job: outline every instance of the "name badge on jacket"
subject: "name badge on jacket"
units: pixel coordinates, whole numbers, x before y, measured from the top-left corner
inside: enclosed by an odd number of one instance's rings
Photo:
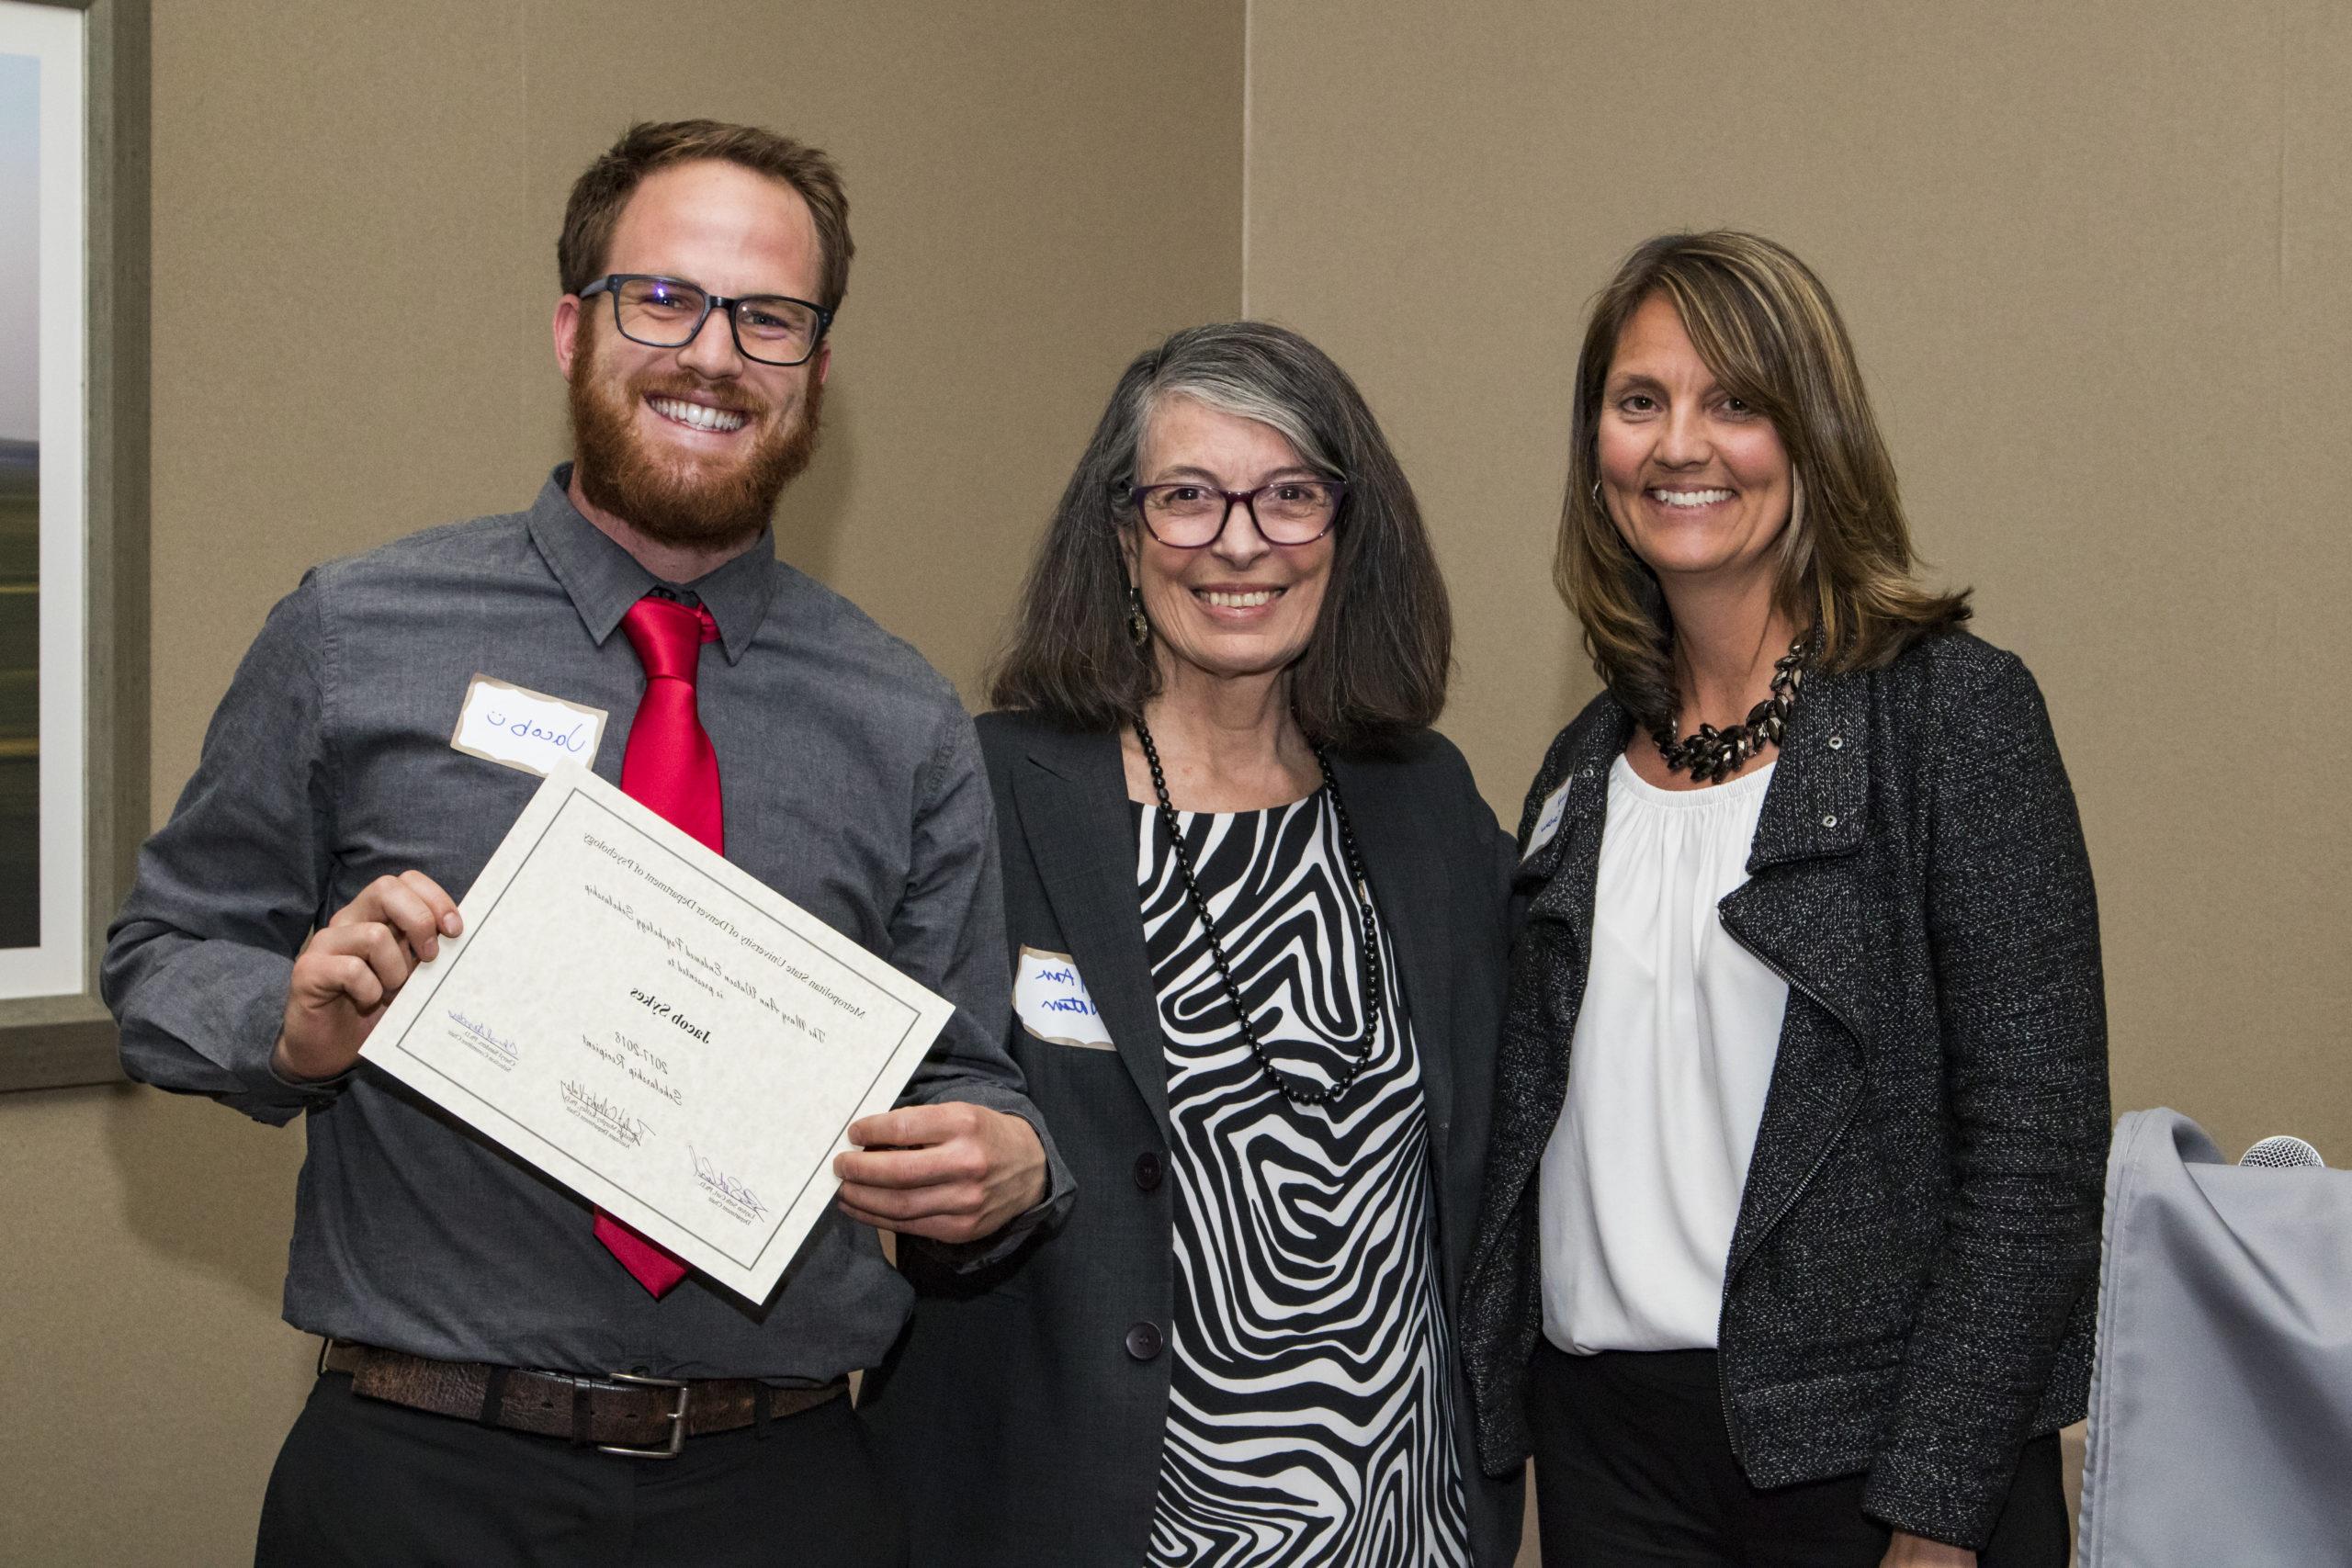
[[[1114,1050],[1114,1043],[1069,955],[1022,946],[1012,990],[1016,1015],[1025,1031],[1047,1043],[1091,1049]]]
[[[478,673],[469,686],[450,744],[457,750],[544,777],[557,762],[568,761],[593,768],[607,717],[605,711],[540,694]]]
[[[1564,819],[1566,807],[1575,778],[1573,774],[1546,797],[1521,859],[1523,863],[1550,842],[1557,834]]]

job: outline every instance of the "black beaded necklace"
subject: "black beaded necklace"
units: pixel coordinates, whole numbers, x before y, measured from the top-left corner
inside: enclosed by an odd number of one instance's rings
[[[1798,697],[1818,638],[1809,632],[1792,642],[1788,652],[1775,662],[1768,698],[1752,708],[1744,722],[1720,730],[1702,722],[1694,735],[1678,739],[1678,723],[1672,716],[1651,729],[1651,737],[1669,773],[1687,770],[1696,783],[1713,784],[1736,774],[1767,745],[1780,745],[1786,718]]]
[[[1361,914],[1363,1005],[1366,1024],[1360,1047],[1349,1056],[1347,1067],[1327,1087],[1287,1075],[1269,1057],[1247,1010],[1205,899],[1200,889],[1150,731],[1138,714],[1132,723],[1149,766],[1162,823],[1172,848],[1182,882],[1209,943],[1211,953],[1243,1038],[1274,1086],[1295,1105],[1327,1105],[1346,1090],[1369,1061],[1384,1016],[1382,976],[1375,913],[1346,809],[1322,748],[1314,748],[1323,782],[1320,790],[1329,795],[1337,818],[1343,852]]]

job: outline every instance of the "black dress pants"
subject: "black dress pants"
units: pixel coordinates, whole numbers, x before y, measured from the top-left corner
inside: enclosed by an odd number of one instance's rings
[[[869,1449],[861,1421],[843,1397],[757,1427],[690,1438],[675,1460],[642,1460],[607,1455],[559,1439],[498,1429],[354,1395],[349,1375],[322,1374],[282,1449],[265,1495],[255,1568],[904,1568],[908,1557],[899,1502]]]
[[[1749,1485],[1732,1451],[1725,1427],[1713,1351],[1616,1352],[1572,1357],[1540,1340],[1531,1370],[1530,1397],[1542,1562],[1550,1568],[1877,1568],[1892,1533],[1860,1510],[1866,1477],[1859,1474],[1764,1491]],[[1979,1559],[1980,1568],[2064,1568],[2071,1552],[2055,1435],[2029,1441],[2000,1518]]]

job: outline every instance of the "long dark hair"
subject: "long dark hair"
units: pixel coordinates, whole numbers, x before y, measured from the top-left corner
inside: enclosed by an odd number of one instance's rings
[[[1120,534],[1137,521],[1125,495],[1148,420],[1169,398],[1182,397],[1275,428],[1313,468],[1346,481],[1329,587],[1306,648],[1288,670],[1293,706],[1308,740],[1343,750],[1372,750],[1433,721],[1442,709],[1451,662],[1452,629],[1449,603],[1411,489],[1358,389],[1330,358],[1298,333],[1266,322],[1211,323],[1178,333],[1126,367],[1056,510],[1023,590],[1017,618],[991,675],[989,698],[996,706],[1037,711],[1078,729],[1112,729],[1136,717],[1159,689],[1159,672],[1151,647],[1137,649],[1127,633],[1127,585]]]
[[[1556,586],[1582,623],[1587,648],[1602,680],[1642,724],[1654,728],[1675,718],[1670,618],[1656,577],[1627,546],[1592,491],[1599,474],[1597,439],[1607,378],[1624,324],[1653,296],[1669,300],[1698,354],[1724,389],[1768,417],[1789,454],[1797,495],[1781,541],[1775,604],[1799,626],[1819,626],[1823,670],[1874,668],[1890,661],[1913,642],[1969,617],[1968,592],[1934,592],[1921,584],[1894,470],[1842,320],[1821,280],[1786,248],[1748,232],[1717,231],[1659,235],[1634,250],[1594,304],[1577,367],[1568,479],[1555,560]]]

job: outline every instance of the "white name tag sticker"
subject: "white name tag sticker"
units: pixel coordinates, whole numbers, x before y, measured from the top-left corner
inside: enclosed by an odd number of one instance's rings
[[[478,673],[469,683],[450,744],[456,750],[544,777],[560,761],[593,768],[608,716],[605,711],[540,694]]]
[[[1566,807],[1574,779],[1573,774],[1546,798],[1521,857],[1524,862],[1551,841],[1556,835],[1564,819]]]
[[[1067,955],[1024,946],[1021,949],[1012,993],[1017,1018],[1027,1032],[1047,1043],[1090,1049],[1114,1049],[1114,1043],[1072,960]]]

